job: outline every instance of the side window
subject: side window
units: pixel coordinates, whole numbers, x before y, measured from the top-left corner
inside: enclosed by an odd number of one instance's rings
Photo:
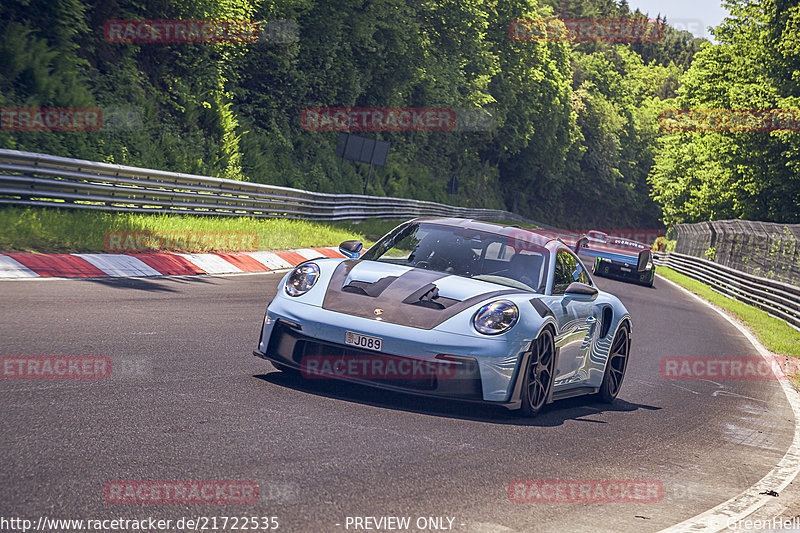
[[[554,277],[554,281],[552,294],[563,294],[572,282],[577,281],[589,285],[593,285],[586,271],[576,257],[562,249],[557,255]]]
[[[554,278],[552,294],[563,294],[568,286],[574,281],[573,274],[576,270],[578,265],[574,257],[566,251],[561,250],[557,254],[554,274]]]

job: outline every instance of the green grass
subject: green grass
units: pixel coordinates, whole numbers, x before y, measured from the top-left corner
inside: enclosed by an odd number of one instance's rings
[[[364,241],[366,247],[400,221],[366,220],[360,224],[344,223],[324,223],[284,219],[259,219],[240,217],[218,217],[117,213],[87,210],[7,207],[0,209],[0,252],[24,251],[48,253],[63,252],[105,252],[104,237],[106,233],[123,231],[150,232],[155,235],[169,235],[181,232],[195,232],[191,235],[201,235],[213,232],[247,232],[256,234],[256,250],[277,250],[310,247],[335,246],[345,240],[355,239]],[[235,251],[220,243],[211,243],[200,248],[176,249],[171,251]]]
[[[256,234],[256,250],[279,250],[308,247],[335,246],[345,240],[361,240],[367,248],[406,219],[368,219],[360,221],[315,222],[286,219],[257,219],[246,217],[220,217],[118,213],[91,210],[5,207],[0,209],[0,252],[85,253],[123,250],[107,250],[104,238],[108,232],[147,232],[155,236],[172,237],[181,232],[194,232],[195,236],[217,232],[247,232]],[[226,246],[222,243],[204,242],[195,237],[193,245],[187,247],[168,245],[170,251],[235,251],[243,248]]]
[[[694,280],[667,267],[658,267],[657,273],[667,279],[675,282],[730,313],[746,325],[766,348],[777,354],[800,358],[800,331],[793,328],[783,321],[770,315],[764,311],[718,293],[714,291],[707,285]]]

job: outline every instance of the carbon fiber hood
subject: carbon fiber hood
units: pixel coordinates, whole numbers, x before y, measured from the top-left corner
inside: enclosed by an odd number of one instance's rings
[[[453,316],[475,304],[487,299],[520,292],[514,289],[503,289],[493,284],[463,279],[465,285],[473,284],[474,288],[459,299],[440,295],[436,282],[452,276],[450,274],[419,269],[386,265],[384,277],[375,276],[375,268],[363,268],[365,276],[358,276],[359,261],[347,260],[339,264],[331,277],[323,303],[323,308],[340,313],[422,329],[432,329]]]

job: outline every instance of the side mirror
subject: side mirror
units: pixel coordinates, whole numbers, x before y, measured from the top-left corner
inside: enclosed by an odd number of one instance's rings
[[[589,242],[589,240],[587,236],[586,235],[582,235],[576,242],[574,249],[574,251],[576,255],[580,253],[580,250],[583,245]]]
[[[651,250],[647,249],[640,251],[638,255],[637,268],[638,272],[644,272],[647,268],[647,266],[651,261],[652,258],[651,251]]]
[[[359,259],[363,248],[362,241],[352,240],[342,242],[339,246],[339,252],[349,259]]]
[[[580,282],[573,282],[566,288],[565,295],[592,296],[598,295],[598,290],[594,287],[585,284]]]

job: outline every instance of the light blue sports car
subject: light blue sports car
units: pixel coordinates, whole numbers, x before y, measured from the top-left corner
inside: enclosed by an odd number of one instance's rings
[[[346,259],[315,259],[298,265],[281,280],[276,296],[268,307],[255,356],[269,360],[280,371],[299,373],[307,379],[341,379],[380,388],[428,396],[498,404],[532,417],[553,400],[588,394],[603,402],[613,402],[622,385],[630,352],[632,318],[617,297],[597,289],[588,271],[574,251],[557,238],[518,227],[457,218],[414,219],[395,228],[363,254],[360,241],[346,241],[339,247]]]

